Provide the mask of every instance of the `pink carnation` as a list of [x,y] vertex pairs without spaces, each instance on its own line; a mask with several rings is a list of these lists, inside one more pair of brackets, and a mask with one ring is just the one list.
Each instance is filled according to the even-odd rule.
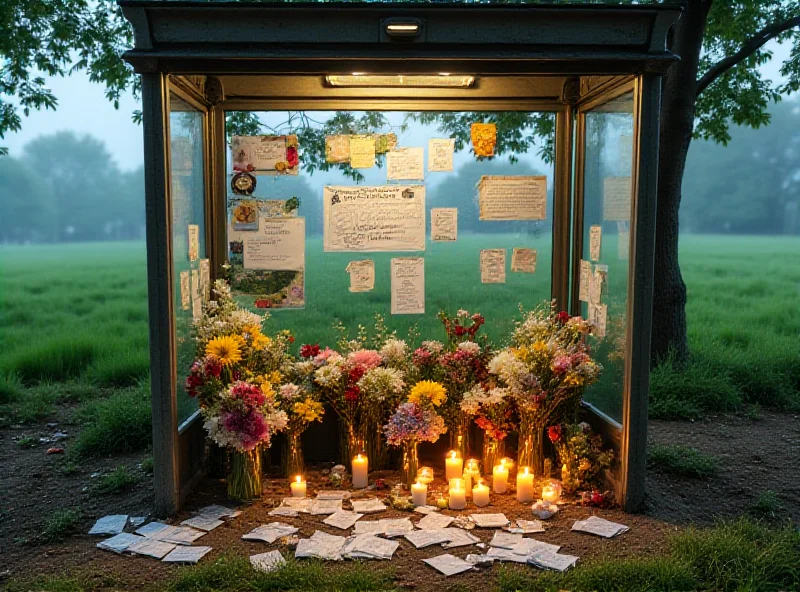
[[358,350],[348,355],[348,360],[350,363],[367,371],[377,367],[381,364],[382,359],[379,353],[374,350]]

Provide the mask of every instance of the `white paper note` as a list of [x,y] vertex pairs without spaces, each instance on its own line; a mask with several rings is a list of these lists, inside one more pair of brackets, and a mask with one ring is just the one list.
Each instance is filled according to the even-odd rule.
[[277,570],[287,563],[281,552],[277,550],[267,552],[251,556],[250,557],[250,562],[254,569],[266,573]]
[[565,554],[554,553],[546,550],[541,550],[531,554],[528,559],[529,564],[545,569],[549,569],[562,572],[575,565],[579,557]]
[[548,543],[531,538],[523,538],[520,542],[514,545],[510,548],[514,553],[527,556],[534,552],[545,550],[554,553],[560,551],[560,546]]
[[611,538],[628,531],[629,527],[621,524],[612,522],[596,516],[589,516],[586,520],[580,521],[576,521],[573,525],[571,530],[585,532],[607,538]]
[[326,161],[333,163],[345,163],[350,161],[350,141],[348,135],[330,135],[325,138]]
[[[310,512],[311,505],[313,500],[310,498],[296,498],[291,497],[282,499],[282,507],[306,513]],[[318,495],[317,499],[324,499]]]
[[271,544],[280,538],[297,533],[300,530],[296,527],[282,523],[275,522],[268,524],[259,526],[241,537],[244,540],[262,541]]
[[443,529],[434,529],[430,530],[416,530],[408,532],[403,535],[415,548],[422,548],[447,542],[450,538],[448,533]]
[[372,499],[360,500],[353,500],[352,502],[353,511],[362,514],[385,511],[387,507],[382,501],[376,498],[370,498]]
[[343,555],[348,558],[359,559],[377,559],[390,560],[400,544],[398,541],[393,541],[380,538],[372,534],[363,534],[354,536],[348,539],[343,551]]
[[286,140],[284,136],[233,136],[231,143],[231,149],[235,166],[244,166],[251,165],[255,172],[275,171],[277,163],[286,161]]
[[128,515],[107,515],[97,520],[96,522],[90,530],[88,534],[93,535],[115,535],[121,533],[126,527],[128,520]]
[[202,316],[202,301],[200,289],[199,270],[193,269],[191,272],[191,286],[190,290],[192,303],[192,312],[193,320],[198,321]]
[[440,513],[432,513],[423,517],[416,525],[420,530],[429,530],[442,529],[448,527],[453,522],[454,518]]
[[389,536],[397,536],[414,530],[414,524],[407,518],[399,519],[386,519],[365,521],[360,520],[354,524],[353,534],[383,534]]
[[208,532],[222,525],[224,522],[213,517],[210,517],[199,515],[183,521],[180,524]]
[[492,513],[488,514],[470,514],[469,519],[475,523],[477,527],[486,528],[501,528],[509,524],[509,520],[501,513]]
[[528,520],[518,519],[515,526],[508,529],[510,533],[523,534],[529,534],[546,532],[540,520]]
[[631,177],[604,177],[603,194],[603,219],[606,221],[626,221],[630,220],[631,210],[631,200],[632,190]]
[[344,530],[352,527],[364,514],[344,510],[340,510],[332,514],[322,521],[323,523],[330,526]]
[[176,548],[175,544],[168,543],[152,539],[146,538],[144,540],[136,542],[127,548],[127,551],[137,554],[153,557],[157,559],[161,559]]
[[350,251],[375,252],[398,251],[425,251],[425,186],[392,185],[388,186],[326,186],[323,191],[324,211],[324,248],[325,252]]
[[155,538],[162,541],[172,543],[179,545],[190,545],[198,539],[207,534],[206,532],[188,527],[170,527],[158,534]]
[[593,326],[592,334],[599,338],[603,338],[606,336],[607,316],[607,304],[589,304],[589,320]]
[[198,514],[219,519],[224,518],[234,518],[238,516],[242,513],[241,511],[232,509],[221,505],[214,504],[202,508],[198,510]]
[[374,290],[375,278],[374,260],[360,260],[358,261],[352,261],[347,265],[346,270],[350,278],[350,284],[349,291],[354,293],[361,292],[368,292]]
[[174,549],[161,560],[165,562],[180,563],[189,563],[193,564],[198,562],[201,558],[213,549],[209,546],[194,546],[190,547],[178,547]]
[[432,172],[444,172],[453,170],[453,160],[455,140],[451,138],[443,139],[434,138],[429,140],[428,149],[428,170]]
[[602,238],[602,226],[598,225],[594,225],[590,227],[590,245],[589,243],[590,257],[590,261],[599,261],[600,259]]
[[546,176],[483,176],[478,184],[480,220],[544,220],[546,216],[547,193]]
[[180,290],[181,306],[182,310],[189,310],[191,306],[190,277],[190,271],[180,271]]
[[411,148],[401,148],[390,151],[386,153],[387,180],[424,180],[424,150],[421,146]]
[[446,576],[449,576],[468,571],[472,569],[472,565],[461,559],[450,554],[445,554],[435,557],[424,559],[423,561]]
[[391,314],[425,314],[425,291],[424,258],[392,258],[391,263]]
[[584,260],[580,260],[579,295],[579,300],[583,302],[588,302],[590,295],[590,284],[592,275],[591,266],[591,262]]
[[446,241],[452,242],[457,240],[458,216],[458,208],[431,208],[431,240],[435,242]]
[[372,168],[375,163],[375,140],[374,136],[369,135],[365,136],[349,136],[350,166],[354,169]]
[[210,298],[210,291],[211,287],[210,282],[210,259],[201,259],[199,263],[200,281],[200,286],[201,296],[204,303],[208,302]]
[[617,221],[618,237],[618,260],[629,260],[630,241],[629,222]]
[[125,551],[134,544],[145,540],[143,537],[128,533],[120,533],[108,539],[103,540],[96,545],[98,548],[111,551],[117,553],[121,553]]
[[342,509],[342,504],[341,500],[332,500],[316,499],[311,502],[310,515],[327,515],[332,514]]
[[199,225],[193,224],[188,224],[188,256],[190,261],[196,261],[199,257]]
[[342,490],[322,490],[317,493],[316,499],[321,500],[345,500],[350,499],[351,495],[350,491]]
[[535,273],[537,258],[537,253],[536,249],[526,248],[513,248],[512,252],[511,269],[512,272],[523,273]]
[[256,233],[252,233],[244,238],[243,267],[247,269],[278,270],[288,270],[299,271],[304,269],[305,257],[305,218],[275,218],[262,220],[261,229]]
[[472,545],[480,542],[480,539],[462,528],[456,527],[441,529],[446,532],[448,536],[448,541],[442,545],[445,548],[452,548]]
[[523,538],[522,534],[517,534],[500,531],[495,531],[495,532],[489,546],[509,549],[520,543]]
[[506,249],[485,249],[480,251],[480,271],[482,283],[506,283]]

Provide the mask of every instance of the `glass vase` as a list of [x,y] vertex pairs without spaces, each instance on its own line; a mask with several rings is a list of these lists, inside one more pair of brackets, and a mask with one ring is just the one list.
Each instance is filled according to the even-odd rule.
[[302,430],[287,431],[284,443],[284,449],[281,461],[283,477],[294,478],[295,475],[302,475],[304,471],[304,460],[301,440]]
[[492,437],[490,434],[484,431],[484,435],[482,459],[482,473],[491,475],[494,466],[498,465],[500,460],[505,454],[505,440]]
[[527,466],[537,476],[543,475],[544,467],[544,430],[542,426],[530,418],[523,416],[521,418],[519,430],[518,452],[517,467],[523,467]]
[[460,411],[458,411],[452,423],[448,428],[449,436],[449,449],[458,451],[462,459],[468,459],[471,455],[470,431],[471,417]]
[[343,425],[342,452],[340,462],[349,470],[353,457],[360,453],[365,453],[365,440],[362,434],[360,427],[351,423],[347,423]]
[[384,420],[383,415],[380,411],[371,412],[367,421],[365,443],[370,465],[375,470],[379,470],[386,469],[388,465],[389,452],[385,440],[383,429]]
[[238,501],[250,501],[261,498],[262,492],[262,463],[261,446],[256,446],[253,450],[247,451],[232,450],[230,456],[230,464],[227,479],[227,492],[229,500]]
[[419,464],[418,453],[418,445],[416,441],[403,443],[402,473],[403,477],[403,483],[409,491],[412,485],[416,482]]

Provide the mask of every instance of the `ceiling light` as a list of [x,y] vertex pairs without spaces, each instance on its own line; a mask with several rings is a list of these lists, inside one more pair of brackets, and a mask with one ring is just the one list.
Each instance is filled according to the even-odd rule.
[[441,73],[437,75],[405,75],[401,74],[391,75],[370,75],[359,72],[348,75],[326,75],[325,79],[328,85],[334,87],[430,87],[463,88],[471,87],[475,81],[475,76],[465,75],[453,75],[446,73]]

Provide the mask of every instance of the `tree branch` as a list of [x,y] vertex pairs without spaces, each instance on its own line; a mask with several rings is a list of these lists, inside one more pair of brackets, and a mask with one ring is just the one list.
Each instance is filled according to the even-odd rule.
[[745,43],[736,53],[721,60],[714,65],[701,77],[696,86],[696,96],[698,96],[712,83],[723,74],[747,58],[776,36],[792,28],[800,26],[800,15],[784,21],[770,24],[758,32]]

